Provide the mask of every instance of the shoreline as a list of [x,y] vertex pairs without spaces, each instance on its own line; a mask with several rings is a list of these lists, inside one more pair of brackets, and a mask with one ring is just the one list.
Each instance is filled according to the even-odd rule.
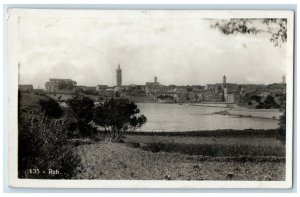
[[165,131],[130,131],[124,132],[121,134],[126,135],[134,135],[155,136],[191,136],[204,137],[208,136],[212,137],[225,136],[230,137],[237,136],[235,137],[241,136],[245,137],[246,136],[270,136],[274,137],[277,133],[277,129],[249,129],[239,130],[229,129],[226,129],[222,130],[205,130],[185,131],[169,131],[171,132]]
[[230,116],[234,118],[256,118],[267,119],[276,120],[278,121],[283,113],[278,109],[251,109],[240,107],[236,107],[234,108],[226,109],[216,112],[215,112],[212,114],[226,115]]

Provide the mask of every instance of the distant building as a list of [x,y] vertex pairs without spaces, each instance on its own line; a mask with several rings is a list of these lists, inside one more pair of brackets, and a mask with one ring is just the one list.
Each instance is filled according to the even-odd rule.
[[113,97],[115,93],[114,89],[112,88],[107,88],[104,92],[104,96],[109,97]]
[[103,91],[109,87],[106,85],[97,85],[96,88],[97,91]]
[[241,88],[238,84],[232,83],[227,83],[226,81],[226,77],[224,74],[223,79],[223,101],[227,103],[235,103],[239,102],[241,95]]
[[85,86],[80,85],[76,85],[75,90],[78,91],[82,91],[83,90]]
[[203,102],[223,102],[224,100],[224,93],[223,89],[220,89],[219,86],[214,87],[216,88],[205,88],[205,89],[198,92],[197,95],[198,101]]
[[76,88],[76,90],[87,91],[96,91],[96,87],[94,86],[76,86],[75,90]]
[[223,82],[221,83],[211,84],[207,84],[204,89],[205,90],[200,90],[198,93],[198,101],[203,102],[226,102],[231,103],[238,102],[238,101],[240,98],[240,92],[241,90],[238,84],[232,83],[227,83],[225,74],[223,77]]
[[223,79],[223,85],[225,88],[226,84],[226,76],[224,74]]
[[285,84],[286,82],[286,78],[284,74],[282,77],[282,83]]
[[157,76],[156,77],[155,75],[154,80],[153,82],[146,82],[146,86],[159,86],[160,85],[158,81]]
[[20,84],[18,87],[19,90],[22,91],[32,91],[33,89],[33,85],[29,84]]
[[237,103],[240,99],[240,91],[241,90],[237,89],[224,88],[224,101],[227,103]]
[[39,89],[33,89],[33,92],[36,93],[44,93],[45,92],[44,89],[43,89],[37,88]]
[[185,88],[176,87],[172,86],[167,86],[159,85],[157,86],[153,85],[150,85],[146,86],[146,96],[151,98],[151,100],[162,102],[171,102],[172,99],[172,102],[183,102],[187,99],[188,95],[187,96],[188,92]]
[[120,92],[121,91],[121,87],[120,86],[116,86],[113,88],[114,92]]
[[141,85],[131,84],[127,86],[123,86],[123,92],[126,92],[128,96],[139,97],[143,97],[147,96],[145,94],[145,90],[146,86],[145,85]]
[[51,78],[53,79],[49,79],[49,81],[45,83],[45,90],[46,92],[59,93],[74,93],[76,89],[77,82],[74,81],[70,79],[57,79]]
[[120,87],[122,86],[122,71],[120,67],[120,64],[118,64],[118,68],[116,70],[116,78],[117,86]]

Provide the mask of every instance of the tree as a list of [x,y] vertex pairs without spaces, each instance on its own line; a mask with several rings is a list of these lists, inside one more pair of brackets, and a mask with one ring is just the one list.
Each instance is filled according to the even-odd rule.
[[132,131],[135,131],[136,129],[141,127],[147,120],[147,118],[143,115],[138,116],[140,117],[134,116],[130,119],[130,124]]
[[272,108],[278,108],[278,105],[275,101],[273,96],[269,94],[266,98],[264,102],[265,106],[265,108],[269,109]]
[[266,33],[270,34],[270,42],[272,42],[276,47],[280,46],[287,41],[287,19],[282,18],[278,19],[277,18],[257,19],[247,19],[236,18],[232,19],[226,20],[221,20],[216,22],[211,26],[214,28],[218,28],[222,33],[226,35],[242,33],[240,34],[251,34]]
[[53,118],[59,118],[63,115],[63,111],[59,104],[54,99],[50,98],[45,100],[43,99],[39,101],[39,105],[41,106],[42,110],[46,116]]
[[93,117],[93,115],[94,101],[91,99],[87,97],[80,95],[76,95],[71,99],[67,100],[68,107],[70,108],[73,115],[76,119],[76,121],[77,127],[82,135],[89,135],[92,133],[93,129],[89,124],[91,121]]
[[116,99],[112,98],[107,101],[94,108],[94,114],[93,121],[98,125],[105,128],[109,128],[111,132],[112,138],[118,137],[121,131],[125,131],[129,129],[135,130],[137,128],[141,127],[147,120],[144,115],[136,116],[140,111],[135,103],[128,100],[129,99],[121,98]]

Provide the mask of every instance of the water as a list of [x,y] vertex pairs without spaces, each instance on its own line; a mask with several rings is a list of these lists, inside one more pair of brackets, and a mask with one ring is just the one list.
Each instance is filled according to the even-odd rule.
[[[278,120],[268,119],[264,118],[238,117],[234,117],[226,115],[214,114],[214,112],[218,112],[224,110],[224,108],[216,107],[194,106],[187,105],[153,103],[137,103],[142,115],[143,113],[147,118],[147,123],[140,128],[140,130],[145,131],[182,131],[205,130],[228,129],[235,129],[239,130],[244,129],[274,129],[278,127]],[[266,113],[272,113],[271,111]]]

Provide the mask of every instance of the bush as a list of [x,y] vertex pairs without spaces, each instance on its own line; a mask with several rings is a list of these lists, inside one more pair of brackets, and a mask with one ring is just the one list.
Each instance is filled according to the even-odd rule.
[[282,102],[281,109],[280,109],[283,113],[280,117],[280,119],[278,125],[279,125],[278,132],[278,137],[282,142],[284,145],[286,141],[286,98],[284,94],[284,98],[283,96],[281,102]]
[[72,114],[76,120],[77,123],[76,124],[78,129],[83,136],[87,136],[92,134],[93,130],[93,129],[89,124],[91,121],[93,117],[93,112],[94,104],[93,100],[87,97],[78,95],[76,96],[75,96],[71,99],[67,100],[67,104],[68,104],[70,111],[71,109]]
[[272,108],[279,108],[280,107],[275,101],[273,96],[272,95],[268,95],[265,100],[264,102],[265,106],[265,108],[269,109]]
[[286,137],[286,112],[284,112],[282,116],[280,116],[279,124],[278,133],[278,137],[285,145]]
[[[76,170],[80,163],[80,159],[79,157],[68,142],[67,134],[64,122],[61,120],[50,119],[42,115],[27,115],[19,115],[19,131],[18,154],[18,166],[19,178],[58,179],[69,179],[76,175]],[[60,172],[57,174],[49,174],[49,169]]]
[[113,98],[104,103],[97,106],[94,110],[94,115],[93,120],[96,125],[100,126],[105,128],[106,131],[107,127],[111,132],[113,138],[118,138],[121,131],[126,131],[130,129],[133,131],[140,127],[145,123],[146,123],[147,119],[144,115],[137,116],[140,112],[140,111],[135,103],[124,98],[115,99]]
[[63,111],[59,104],[53,99],[50,98],[46,100],[40,100],[39,103],[40,107],[41,105],[42,110],[46,116],[54,118],[59,118],[63,115]]
[[223,144],[189,144],[169,143],[153,142],[151,143],[147,143],[141,148],[148,151],[157,152],[163,151],[166,152],[170,152],[181,153],[191,155],[200,155],[214,157],[228,157],[249,156],[251,157],[256,156],[268,156],[285,157],[285,146],[280,147],[280,146],[276,147],[261,145],[245,145]]

